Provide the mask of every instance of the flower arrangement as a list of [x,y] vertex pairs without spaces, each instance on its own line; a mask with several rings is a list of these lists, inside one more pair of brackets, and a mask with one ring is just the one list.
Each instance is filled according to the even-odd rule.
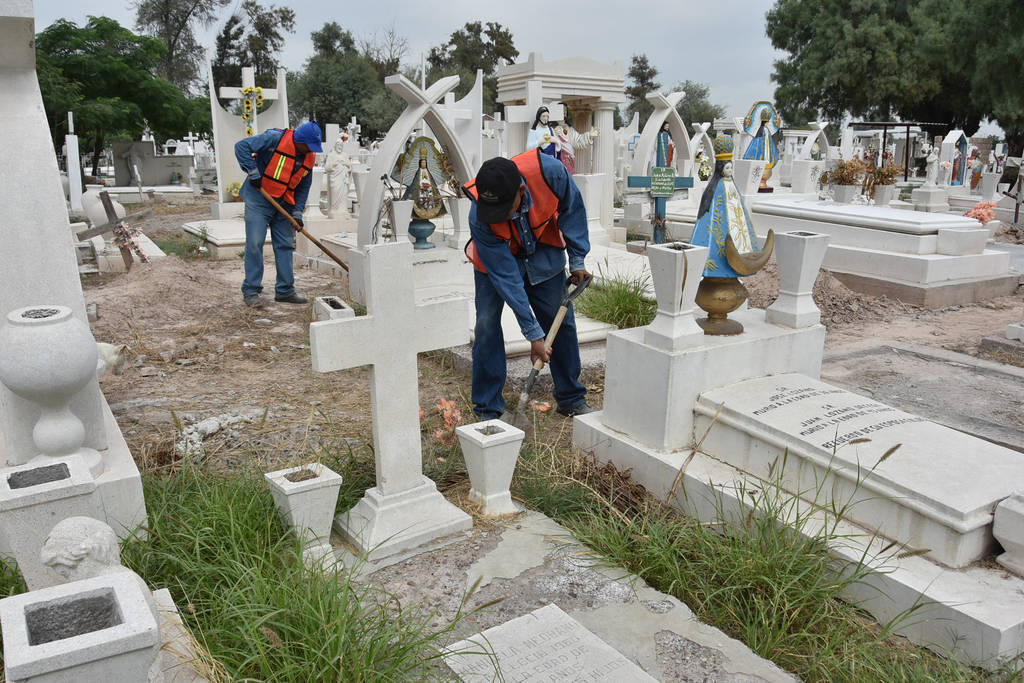
[[435,430],[431,435],[436,439],[445,443],[450,443],[454,442],[455,436],[455,428],[461,424],[462,418],[462,414],[455,406],[455,401],[443,398],[439,398],[435,408],[441,416],[444,422],[444,426]]
[[262,107],[264,102],[263,89],[259,86],[242,88],[243,102],[243,109],[242,118],[246,123],[246,136],[253,136],[256,130],[249,124],[253,119],[253,112]]
[[241,182],[233,182],[228,185],[227,190],[230,195],[235,198],[239,198],[241,189]]
[[994,202],[980,202],[962,215],[978,220],[983,226],[995,219],[995,214],[994,209],[996,205]]
[[941,161],[940,166],[944,169],[950,169],[952,166],[952,162],[951,162],[947,160],[942,162]]
[[890,163],[884,165],[873,169],[872,173],[875,185],[894,185],[897,176],[903,172],[903,167]]
[[866,171],[865,165],[860,161],[856,159],[852,159],[847,161],[840,160],[834,169],[823,173],[820,180],[822,184],[829,185],[859,185]]

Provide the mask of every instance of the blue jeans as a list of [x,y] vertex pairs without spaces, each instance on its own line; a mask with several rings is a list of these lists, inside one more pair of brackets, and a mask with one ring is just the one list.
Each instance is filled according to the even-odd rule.
[[[502,393],[506,379],[506,360],[501,322],[501,314],[505,304],[487,275],[474,269],[476,314],[475,335],[472,351],[472,399],[476,415],[482,420],[497,418],[505,411],[505,402]],[[560,408],[572,408],[585,401],[586,389],[579,381],[581,365],[573,308],[570,306],[553,344],[551,355],[550,368],[554,385],[554,397]],[[566,291],[565,274],[560,274],[534,286],[525,281],[524,286],[532,309],[545,334],[549,330]]]
[[245,199],[245,222],[246,242],[244,254],[245,277],[242,286],[243,296],[261,293],[264,268],[263,248],[269,224],[277,272],[275,291],[275,297],[287,297],[295,293],[294,285],[293,254],[295,247],[295,231],[288,219],[274,208],[260,195],[250,187],[243,187],[243,195]]

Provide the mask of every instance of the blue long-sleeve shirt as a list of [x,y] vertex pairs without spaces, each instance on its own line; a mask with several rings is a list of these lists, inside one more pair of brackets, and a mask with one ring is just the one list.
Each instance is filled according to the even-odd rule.
[[[234,147],[235,155],[239,165],[249,178],[259,180],[262,176],[283,134],[281,129],[269,129],[258,135],[244,138],[237,142]],[[301,214],[305,207],[311,186],[312,174],[307,174],[298,184],[294,190],[295,203],[293,213]],[[247,196],[251,188],[246,187],[249,183],[244,183],[242,188],[243,198],[247,201],[251,201],[257,198],[262,199],[262,195],[254,192]]]
[[490,280],[499,294],[514,312],[524,337],[531,341],[543,338],[544,333],[529,304],[524,283],[536,284],[564,274],[567,251],[570,272],[585,269],[584,260],[590,249],[586,211],[580,191],[569,175],[563,164],[552,157],[541,154],[540,159],[543,176],[558,199],[558,227],[562,231],[567,247],[563,249],[537,242],[529,226],[528,211],[533,202],[528,188],[518,212],[511,219],[524,248],[518,256],[513,255],[507,243],[495,235],[488,224],[480,222],[477,218],[475,201],[469,212],[470,231],[479,257],[486,269]]

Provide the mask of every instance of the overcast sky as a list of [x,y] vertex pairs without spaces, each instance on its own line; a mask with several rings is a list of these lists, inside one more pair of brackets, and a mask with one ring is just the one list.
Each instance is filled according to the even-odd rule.
[[[627,70],[632,55],[645,53],[659,73],[657,78],[665,92],[686,79],[710,84],[712,101],[727,107],[729,115],[745,115],[753,102],[773,97],[774,86],[770,81],[773,60],[777,56],[764,32],[764,16],[774,0],[669,0],[648,5],[624,0],[485,2],[478,0],[442,0],[438,2],[399,2],[395,0],[371,0],[367,2],[341,2],[337,0],[278,0],[276,4],[295,8],[297,31],[289,36],[282,54],[282,66],[297,70],[312,52],[309,34],[329,21],[336,21],[359,39],[392,25],[409,41],[408,63],[418,65],[421,56],[469,21],[496,21],[511,31],[522,61],[530,51],[542,53],[547,60],[583,56],[607,63],[621,62]],[[106,15],[133,29],[135,13],[130,0],[35,0],[37,33],[60,17],[83,25],[87,15]],[[223,11],[223,17],[204,36],[203,42],[212,49],[214,38],[232,8],[241,4],[238,0]],[[657,12],[647,8],[661,5]]]

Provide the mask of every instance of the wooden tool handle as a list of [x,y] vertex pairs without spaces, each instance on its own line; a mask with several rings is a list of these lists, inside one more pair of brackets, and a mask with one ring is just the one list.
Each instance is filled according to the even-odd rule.
[[274,208],[288,219],[296,231],[302,234],[324,253],[326,254],[346,272],[349,272],[349,267],[330,251],[318,240],[311,235],[287,212],[280,205],[264,188],[260,187],[259,190],[263,196]]

